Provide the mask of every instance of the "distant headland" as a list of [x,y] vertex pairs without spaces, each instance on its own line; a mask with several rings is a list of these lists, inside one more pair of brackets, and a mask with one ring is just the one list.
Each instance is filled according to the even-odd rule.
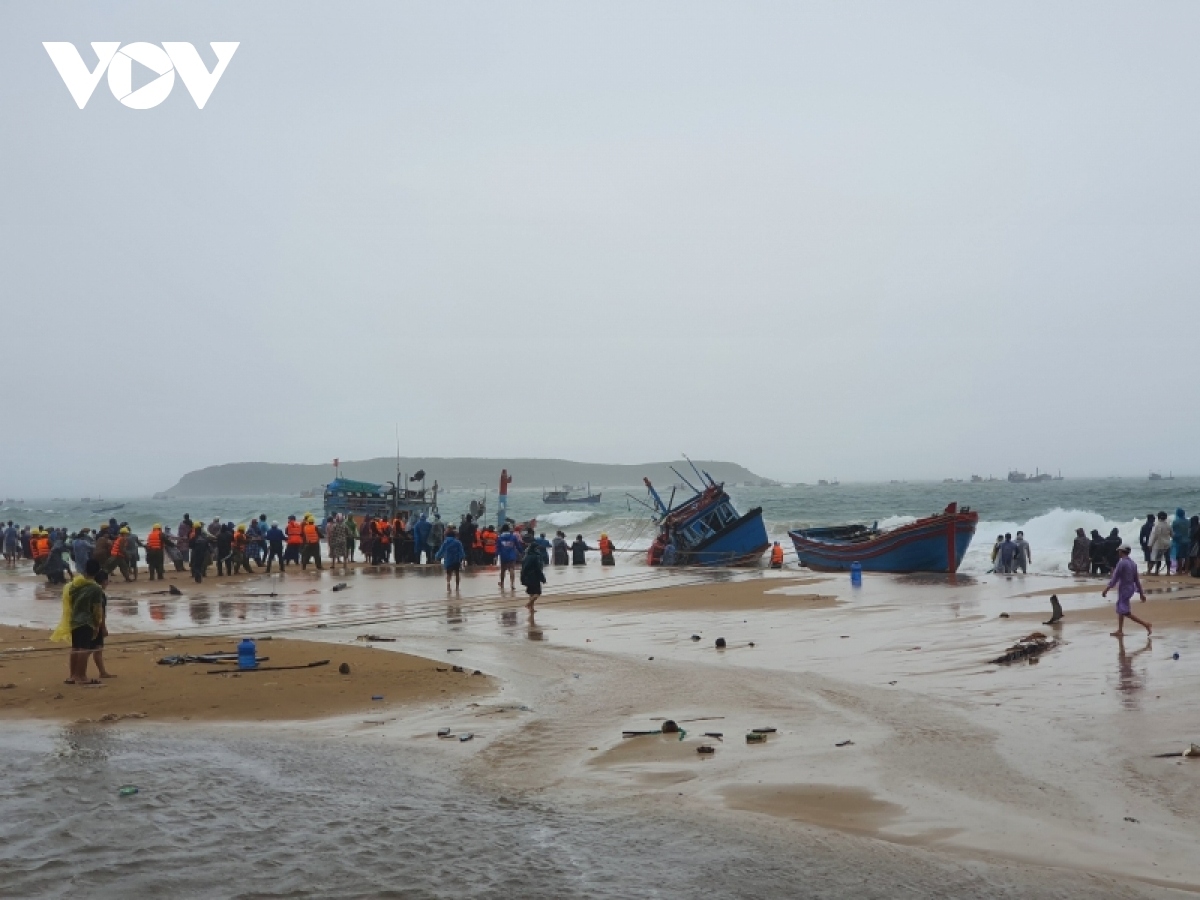
[[[686,476],[692,475],[687,461],[618,465],[587,463],[558,459],[408,458],[384,457],[340,463],[342,477],[378,483],[395,479],[397,470],[408,475],[424,470],[430,484],[436,479],[442,488],[496,488],[501,470],[506,468],[513,479],[513,488],[550,488],[556,485],[637,486],[645,475],[658,484],[672,484],[680,479],[669,469],[672,465]],[[182,497],[276,495],[294,495],[328,483],[334,476],[332,464],[292,464],[246,462],[217,465],[189,472],[161,494]],[[733,484],[771,485],[775,483],[735,463],[710,460],[694,460],[696,466],[710,473],[714,479]]]

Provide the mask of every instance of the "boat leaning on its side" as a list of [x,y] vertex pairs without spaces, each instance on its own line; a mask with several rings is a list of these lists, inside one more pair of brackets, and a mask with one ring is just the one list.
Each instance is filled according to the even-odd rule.
[[956,503],[950,503],[942,513],[887,531],[858,527],[805,529],[789,532],[801,565],[817,571],[848,571],[856,561],[866,571],[896,573],[932,572],[955,573],[973,538],[979,515],[968,508],[959,511]]

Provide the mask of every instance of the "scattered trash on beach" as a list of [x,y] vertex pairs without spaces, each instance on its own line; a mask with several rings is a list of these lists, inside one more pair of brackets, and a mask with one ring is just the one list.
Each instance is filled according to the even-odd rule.
[[452,667],[452,671],[458,673],[463,673],[465,669],[461,666],[456,665]]
[[[116,722],[128,719],[143,719],[147,718],[147,714],[143,712],[134,712],[124,714],[108,713],[94,720],[88,719],[87,722],[110,723]],[[80,724],[84,721],[80,719]]]
[[371,642],[396,642],[397,638],[384,637],[372,634],[365,635],[359,635],[355,640]]
[[769,734],[776,733],[777,729],[774,727],[764,727],[762,728],[755,728],[751,729],[751,733],[762,734]]
[[1180,655],[1177,651],[1172,654],[1172,659],[1174,660],[1178,660],[1180,659]]
[[1192,743],[1181,752],[1172,752],[1159,754],[1155,754],[1155,758],[1196,758],[1200,757],[1200,744]]
[[1014,644],[1002,655],[990,661],[994,664],[1006,664],[1025,659],[1033,662],[1041,654],[1057,646],[1057,641],[1050,639],[1044,634],[1040,632],[1033,632]]
[[668,719],[664,721],[660,731],[663,733],[676,733],[680,731],[678,724],[673,720]]
[[622,731],[622,738],[626,738],[659,734],[662,734],[661,730],[631,730],[631,731]]
[[474,737],[473,733],[469,732],[459,736],[459,741],[464,742],[471,741]]
[[746,744],[767,743],[767,734],[759,732],[751,732],[746,734]]
[[348,585],[344,582],[339,582],[332,587],[332,592],[338,592],[347,589]]
[[1124,821],[1137,824],[1139,821],[1138,819],[1128,816],[1124,817]]
[[0,685],[0,690],[15,689],[17,685],[14,683],[8,683]]
[[712,738],[723,742],[723,733],[719,732],[707,732],[703,733],[704,737]]
[[254,669],[242,669],[237,671],[230,669],[223,669],[209,670],[206,674],[247,674],[255,672],[294,670],[309,669],[324,666],[329,664],[330,660],[326,659],[300,665],[265,667],[260,666]]
[[118,790],[118,794],[123,797],[135,795],[139,793],[139,789],[136,785],[128,784],[126,785],[122,785]]
[[835,744],[836,747],[840,747],[851,746],[855,743],[851,740],[844,740],[846,741],[839,742]]
[[448,727],[443,727],[438,730],[437,735],[440,738],[445,738],[451,736],[451,729]]
[[338,670],[341,675],[346,675],[350,674],[350,666],[346,663],[342,662],[339,666]]
[[448,648],[446,652],[450,653],[453,652],[463,652],[461,648]]
[[701,636],[697,634],[692,634],[690,639],[695,642],[697,642],[701,640]]
[[370,698],[374,701],[381,701],[384,699],[383,695],[374,695]]
[[719,649],[723,649],[727,646],[725,638],[721,637],[718,637],[715,642],[715,647]]
[[1002,612],[999,614],[999,618],[1005,619],[1010,618],[1010,615],[1006,612]]
[[707,745],[702,745],[697,747],[697,754],[715,754],[715,748],[711,746]]

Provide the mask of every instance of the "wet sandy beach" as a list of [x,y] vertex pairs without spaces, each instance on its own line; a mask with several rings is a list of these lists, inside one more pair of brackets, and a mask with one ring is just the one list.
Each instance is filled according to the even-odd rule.
[[[1200,586],[1148,579],[1151,601],[1139,610],[1157,624],[1152,642],[1132,630],[1123,641],[1108,637],[1115,624],[1097,583],[1044,576],[968,578],[868,576],[860,589],[846,579],[785,570],[783,573],[655,573],[640,567],[548,571],[549,590],[532,618],[521,608],[525,596],[497,589],[492,570],[465,578],[460,595],[447,598],[439,573],[363,569],[281,578],[179,583],[185,597],[148,596],[149,582],[114,586],[109,611],[113,632],[239,636],[243,633],[354,646],[361,653],[399,652],[443,666],[485,671],[495,690],[448,699],[415,696],[378,714],[357,708],[320,721],[271,726],[279,735],[329,737],[396,758],[425,760],[481,796],[662,816],[809,849],[838,835],[899,872],[933,861],[946,866],[984,866],[991,874],[966,894],[1003,896],[999,870],[1029,896],[1163,896],[1200,887],[1200,865],[1192,852],[1200,814],[1200,761],[1155,758],[1200,738],[1200,717],[1192,701],[1200,654]],[[58,617],[58,594],[21,575],[0,582],[0,615],[10,624],[49,626]],[[1038,629],[1060,643],[1033,663],[988,663],[1018,639]],[[622,738],[621,732],[654,730],[673,718],[687,734]],[[1049,615],[1048,591],[1058,591],[1067,617],[1054,627],[1040,625]],[[436,737],[439,727],[474,735],[468,744]],[[364,633],[398,639],[363,651]],[[746,743],[751,728],[774,728],[764,743]],[[154,718],[119,727],[154,730]]]

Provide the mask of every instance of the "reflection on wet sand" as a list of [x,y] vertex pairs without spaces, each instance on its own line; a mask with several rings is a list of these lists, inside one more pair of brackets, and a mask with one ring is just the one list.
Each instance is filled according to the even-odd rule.
[[1144,646],[1130,653],[1126,652],[1124,637],[1119,637],[1118,642],[1118,689],[1122,694],[1122,706],[1127,709],[1135,710],[1141,707],[1139,694],[1145,687],[1144,681],[1145,671],[1144,666],[1140,673],[1135,673],[1134,662],[1137,657],[1152,649],[1152,640],[1147,638]]

